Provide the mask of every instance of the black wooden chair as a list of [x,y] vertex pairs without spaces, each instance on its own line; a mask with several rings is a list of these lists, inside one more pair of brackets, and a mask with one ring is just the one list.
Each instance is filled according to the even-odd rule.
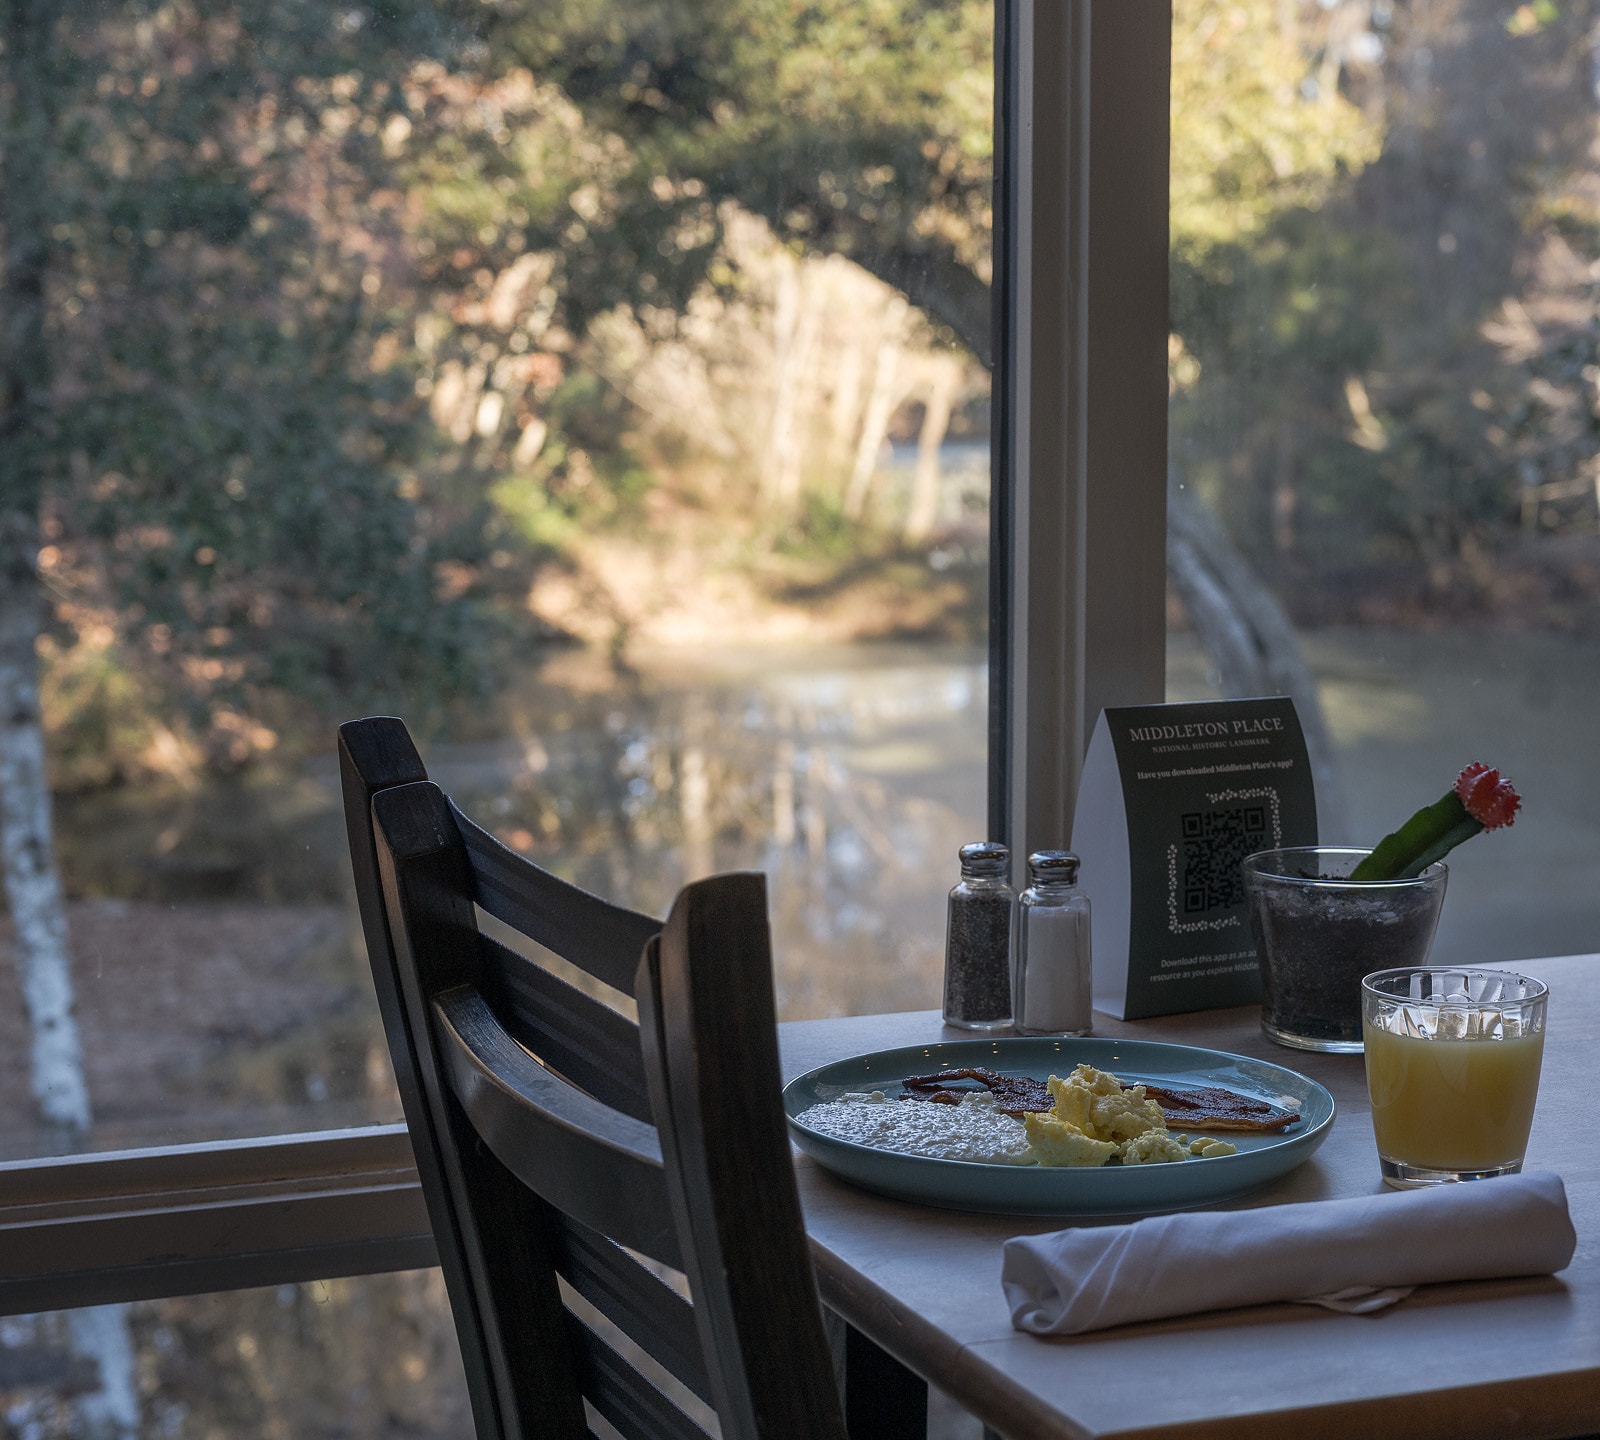
[[[725,1440],[841,1440],[846,1431],[801,1217],[781,1107],[764,879],[751,873],[720,876],[685,887],[665,923],[616,907],[545,872],[471,822],[430,782],[401,722],[377,717],[340,728],[341,769],[353,867],[376,988],[459,1336],[479,1440],[540,1440],[591,1434],[584,1403],[629,1440],[702,1435],[694,1400],[714,1410]],[[920,1382],[852,1331],[848,1348],[870,1373],[851,1434],[913,1432]],[[479,930],[478,908],[638,1002],[639,1025]],[[686,1275],[689,1302],[661,1267]],[[897,1411],[884,1429],[886,1398]]]

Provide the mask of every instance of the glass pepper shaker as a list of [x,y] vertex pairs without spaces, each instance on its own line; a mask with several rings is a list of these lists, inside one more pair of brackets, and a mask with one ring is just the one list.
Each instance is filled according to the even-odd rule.
[[1078,885],[1079,858],[1070,851],[1039,851],[1029,855],[1029,886],[1019,898],[1012,950],[1012,993],[1016,1031],[1026,1035],[1085,1035],[1092,1031],[1092,998],[1090,901]]
[[1014,892],[1007,879],[1009,852],[1007,846],[989,841],[965,845],[960,849],[961,881],[949,892],[943,1014],[945,1024],[982,1033],[1008,1028],[1011,1022],[1010,938]]

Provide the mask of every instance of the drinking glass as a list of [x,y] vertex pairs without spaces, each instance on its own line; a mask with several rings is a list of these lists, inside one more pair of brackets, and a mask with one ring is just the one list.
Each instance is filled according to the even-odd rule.
[[1405,967],[1368,974],[1361,983],[1366,1068],[1374,1131],[1384,1181],[1397,1189],[1519,1172],[1522,1167],[1536,1100],[1546,1025],[1547,987],[1537,979],[1494,969]]

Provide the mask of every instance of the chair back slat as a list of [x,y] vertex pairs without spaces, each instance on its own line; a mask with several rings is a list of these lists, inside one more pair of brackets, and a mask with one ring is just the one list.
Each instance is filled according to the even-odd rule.
[[677,1290],[609,1239],[568,1218],[558,1232],[556,1265],[559,1273],[587,1302],[631,1337],[648,1355],[708,1405],[713,1403],[709,1379],[698,1344],[692,1306]]
[[637,1026],[631,1020],[495,939],[485,936],[481,942],[484,958],[482,987],[486,998],[514,1039],[552,1068],[611,1107],[648,1123],[650,1119],[648,1095],[639,1050]]
[[622,993],[630,995],[643,942],[660,929],[660,920],[613,904],[530,864],[452,805],[459,831],[471,857],[477,900],[484,910]]
[[[585,1396],[599,1413],[625,1440],[708,1440],[709,1432],[645,1378],[602,1338],[584,1329],[573,1341],[579,1349]],[[796,1435],[792,1440],[810,1440]]]
[[682,1259],[667,1200],[658,1139],[653,1127],[610,1108],[548,1070],[517,1045],[476,990],[466,985],[437,994],[433,1002],[434,1028],[453,1094],[478,1136],[504,1166],[530,1189],[566,1214],[661,1262],[681,1269]]
[[711,1375],[724,1440],[754,1440],[768,1436],[805,1436],[809,1440],[846,1440],[842,1408],[832,1385],[795,1385],[794,1375],[827,1375],[831,1368],[782,1108],[773,1102],[782,1089],[764,877],[758,873],[720,875],[683,888],[660,934],[645,946],[636,983],[642,1048],[675,1220],[682,1236],[703,1350],[723,1358]]

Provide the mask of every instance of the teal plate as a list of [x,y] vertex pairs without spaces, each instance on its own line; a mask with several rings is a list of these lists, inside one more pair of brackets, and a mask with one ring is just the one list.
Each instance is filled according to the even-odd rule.
[[[899,1048],[837,1061],[796,1078],[785,1087],[784,1100],[792,1137],[799,1148],[826,1169],[864,1188],[893,1197],[946,1208],[1002,1214],[1067,1215],[1134,1215],[1190,1208],[1224,1200],[1260,1187],[1300,1165],[1322,1144],[1333,1124],[1336,1104],[1325,1087],[1285,1067],[1225,1052],[1163,1043],[1087,1038],[1002,1038]],[[1125,1082],[1220,1087],[1299,1110],[1302,1120],[1287,1131],[1272,1134],[1214,1133],[1239,1147],[1236,1155],[1151,1165],[1072,1168],[1003,1165],[929,1158],[844,1141],[812,1131],[798,1117],[806,1109],[852,1091],[881,1090],[892,1099],[902,1093],[901,1078],[980,1065],[1004,1074],[1065,1076],[1080,1062],[1114,1073]]]

